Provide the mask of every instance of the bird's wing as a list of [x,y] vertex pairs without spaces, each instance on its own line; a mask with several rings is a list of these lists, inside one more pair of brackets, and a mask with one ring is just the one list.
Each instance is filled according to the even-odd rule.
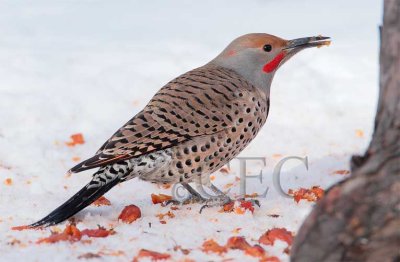
[[82,162],[69,171],[77,172],[140,156],[152,152],[172,147],[189,140],[194,137],[213,134],[235,125],[243,107],[246,103],[250,105],[253,98],[254,102],[254,87],[231,70],[213,67],[203,67],[188,72],[178,77],[159,90],[146,107],[122,127],[97,151],[96,155]]

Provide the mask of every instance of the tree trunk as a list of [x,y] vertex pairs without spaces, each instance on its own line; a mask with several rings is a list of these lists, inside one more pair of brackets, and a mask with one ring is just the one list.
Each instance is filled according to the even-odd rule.
[[291,260],[296,262],[301,261],[309,262],[318,261],[400,261],[400,0],[385,0],[383,24],[381,29],[380,70],[380,93],[373,137],[368,149],[364,156],[353,156],[351,163],[352,173],[351,177],[331,187],[327,192],[325,197],[317,204],[300,229],[293,245],[291,255]]

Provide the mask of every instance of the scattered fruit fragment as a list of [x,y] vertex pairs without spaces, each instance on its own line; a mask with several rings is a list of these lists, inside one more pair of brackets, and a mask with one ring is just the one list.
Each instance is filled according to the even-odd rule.
[[203,252],[209,253],[210,252],[220,254],[225,253],[227,252],[227,248],[224,246],[219,245],[217,242],[212,239],[208,239],[210,240],[207,240],[203,243],[202,248]]
[[350,174],[350,171],[348,170],[337,170],[335,171],[331,174],[338,175],[346,175]]
[[164,189],[168,189],[172,187],[172,184],[163,184],[161,185],[157,185],[160,187]]
[[172,199],[172,196],[167,195],[163,194],[151,194],[152,203],[155,204],[164,203],[164,202]]
[[251,211],[253,213],[254,213],[254,209],[253,202],[251,201],[241,200],[240,203],[240,207],[244,208],[243,209]]
[[274,245],[274,244],[276,240],[280,240],[286,242],[289,246],[292,244],[293,238],[293,233],[289,231],[285,228],[273,228],[264,233],[259,239],[259,243],[266,245]]
[[171,255],[170,255],[166,253],[161,253],[145,249],[141,249],[138,254],[138,255],[134,257],[133,262],[138,262],[140,258],[144,258],[145,257],[149,258],[153,261],[162,260],[166,260],[171,258]]
[[[40,239],[36,242],[37,244],[46,243],[55,243],[61,241],[68,241],[73,242],[80,241],[83,236],[87,236],[91,238],[103,238],[115,234],[115,231],[112,229],[108,230],[102,227],[100,227],[97,229],[87,229],[80,231],[74,224],[70,224],[66,226],[66,228],[60,233],[56,233],[54,232],[48,237]],[[25,228],[21,227],[17,227],[17,229],[12,228],[15,230],[22,230]],[[23,229],[18,229],[18,228],[22,228]],[[29,225],[28,228],[30,228]]]
[[32,227],[28,225],[24,225],[22,226],[17,226],[10,228],[13,230],[20,231],[25,230],[32,229]]
[[122,222],[127,223],[129,224],[141,217],[141,211],[138,206],[132,205],[128,205],[130,206],[127,206],[123,209],[118,218],[118,219],[124,221]]
[[255,245],[253,246],[248,243],[244,237],[230,237],[227,242],[226,247],[230,249],[238,249],[243,251],[248,255],[259,258],[261,262],[262,261],[279,261],[279,259],[275,257],[271,257],[267,255],[266,251],[259,245]]
[[110,200],[109,200],[103,196],[102,196],[96,200],[92,203],[92,205],[97,206],[110,206],[111,204]]
[[78,241],[81,239],[82,235],[78,228],[74,225],[70,224],[72,225],[67,225],[63,232],[61,233],[54,233],[50,236],[46,238],[39,239],[36,243],[38,244],[45,243],[55,243],[61,241],[68,241],[73,242]]
[[89,237],[102,238],[107,237],[116,233],[115,232],[113,229],[108,230],[103,227],[98,226],[100,227],[97,229],[86,229],[81,231],[82,236],[85,235]]
[[355,131],[356,137],[362,138],[363,136],[364,138],[364,132],[362,130],[358,129]]
[[245,213],[245,209],[241,207],[235,207],[234,210],[235,214],[242,215]]
[[[329,46],[331,44],[331,40],[329,39],[327,39],[327,40],[319,42],[321,44],[317,46],[317,48],[321,48],[323,46]],[[318,35],[318,37],[323,37],[322,35]]]
[[246,254],[251,256],[256,257],[263,258],[266,254],[265,250],[260,246],[258,245],[254,245],[249,247],[244,250]]
[[281,262],[281,261],[278,257],[274,256],[266,256],[262,258],[258,261],[263,262]]
[[245,254],[255,257],[259,258],[259,262],[260,261],[280,262],[278,258],[273,256],[268,256],[267,252],[259,245],[255,245],[253,246],[248,243],[244,237],[240,236],[233,236],[235,237],[230,237],[227,241],[226,245],[222,246],[212,239],[207,240],[203,243],[202,247],[202,251],[208,253],[210,252],[219,254],[220,255],[227,252],[229,248],[230,249],[235,249],[244,251]]
[[230,202],[225,204],[224,204],[221,210],[219,211],[222,212],[232,212],[234,210],[234,206],[235,202],[233,201]]
[[72,147],[79,144],[84,144],[85,142],[82,134],[81,133],[78,133],[74,134],[70,136],[71,140],[67,142],[66,143],[67,146],[71,146]]
[[298,203],[301,199],[306,200],[310,202],[314,202],[322,198],[324,194],[324,190],[318,186],[314,186],[310,189],[301,188],[297,190],[295,190],[289,189],[288,194],[293,196],[296,203],[297,202]]
[[187,255],[190,253],[190,249],[185,249],[180,246],[181,245],[178,245],[174,246],[173,250],[175,251],[179,251],[178,250],[182,252],[182,254]]
[[245,250],[248,248],[252,246],[246,241],[244,237],[238,236],[233,236],[235,237],[230,237],[227,242],[226,247],[230,249],[236,249]]
[[259,196],[257,192],[255,192],[251,194],[245,194],[245,198],[257,198]]
[[237,234],[243,229],[241,228],[234,228],[236,229],[232,230],[232,233]]
[[[241,215],[245,213],[247,209],[253,213],[255,209],[254,208],[254,203],[253,201],[241,200],[236,201],[238,202],[232,201],[225,204],[224,204],[220,211],[221,212],[230,212],[234,211],[236,214],[240,214]],[[237,204],[235,206],[235,203],[239,203]]]
[[174,218],[175,216],[173,212],[171,211],[166,212],[168,213],[161,214],[157,214],[156,217],[158,217],[161,223],[162,221],[166,223],[164,219],[166,217],[170,218]]
[[10,186],[14,183],[13,182],[11,178],[6,178],[4,182],[5,185]]

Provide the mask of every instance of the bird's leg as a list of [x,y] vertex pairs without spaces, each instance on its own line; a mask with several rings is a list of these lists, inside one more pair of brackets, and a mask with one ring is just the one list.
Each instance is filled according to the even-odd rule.
[[224,205],[229,203],[232,202],[231,198],[228,196],[214,185],[211,182],[209,186],[209,187],[216,195],[209,198],[201,208],[199,212],[201,213],[203,210],[205,208],[217,206],[224,206]]
[[[215,194],[220,195],[225,195],[225,196],[227,195],[211,183],[210,188]],[[259,207],[260,207],[260,203],[259,200],[255,199],[250,199],[245,201],[251,202],[253,206],[256,205]],[[245,197],[241,198],[237,200],[245,200]]]
[[[205,209],[205,208],[217,206],[223,206],[233,201],[233,200],[228,197],[227,195],[214,185],[211,182],[209,188],[217,195],[213,197],[210,197],[202,207],[201,206],[200,213]],[[260,202],[256,199],[249,199],[251,200],[247,200],[247,201],[252,203],[253,206],[256,205],[260,208]],[[245,200],[244,196],[243,198],[237,200]]]
[[185,204],[191,203],[195,203],[199,202],[202,203],[208,200],[206,199],[194,189],[187,183],[182,183],[183,187],[190,193],[190,196],[182,202]]
[[218,196],[223,195],[227,195],[217,187],[211,183],[210,184],[209,188]]
[[188,191],[190,195],[185,199],[183,201],[175,200],[177,199],[168,200],[166,203],[166,205],[171,204],[181,204],[198,203],[202,203],[206,201],[207,200],[187,183],[181,183],[184,188]]

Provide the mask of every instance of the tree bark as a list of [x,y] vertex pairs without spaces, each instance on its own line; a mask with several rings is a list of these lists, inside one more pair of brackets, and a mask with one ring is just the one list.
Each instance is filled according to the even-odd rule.
[[291,255],[291,260],[296,262],[301,261],[309,262],[318,261],[400,261],[400,0],[385,0],[383,24],[381,28],[380,69],[380,87],[378,107],[375,122],[373,138],[364,156],[353,156],[351,163],[352,173],[351,177],[331,187],[327,192],[324,198],[317,204],[300,229],[293,244]]

